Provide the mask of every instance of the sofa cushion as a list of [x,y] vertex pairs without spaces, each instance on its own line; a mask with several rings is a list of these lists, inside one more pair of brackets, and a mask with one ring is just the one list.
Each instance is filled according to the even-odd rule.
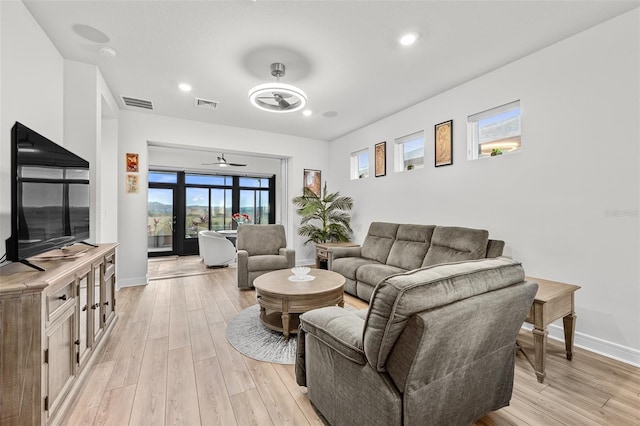
[[488,231],[484,230],[456,227],[446,227],[436,226],[431,239],[431,245],[424,259],[422,266],[428,266],[445,263],[480,259],[485,257],[488,243]]
[[364,282],[369,284],[372,286],[376,286],[381,281],[387,277],[394,274],[407,272],[407,270],[395,266],[371,263],[362,265],[356,270],[356,280],[359,282]]
[[238,226],[236,246],[238,250],[246,250],[250,256],[261,255],[275,255],[279,254],[279,249],[287,246],[285,232],[283,225],[278,224],[262,225],[256,225],[245,224]]
[[377,285],[372,296],[364,330],[364,348],[368,363],[379,371],[385,371],[385,362],[398,337],[402,332],[409,318],[416,313],[442,306],[483,293],[506,287],[524,281],[524,271],[520,263],[506,258],[494,258],[465,262],[444,264],[415,270],[389,277]]
[[421,267],[426,254],[430,246],[432,236],[435,226],[431,225],[423,225],[401,224],[398,228],[396,238],[391,248],[386,264],[398,267],[407,270],[411,270]]
[[256,256],[249,256],[247,260],[247,269],[250,271],[262,271],[269,270],[286,269],[289,267],[287,258],[285,256],[275,255],[260,255]]
[[362,245],[361,253],[363,257],[375,260],[380,263],[386,263],[389,252],[395,240],[399,224],[379,222],[372,222],[369,228],[368,233]]
[[356,280],[356,272],[361,266],[370,264],[374,264],[378,265],[381,264],[373,260],[361,257],[346,257],[333,260],[332,265],[332,271],[336,272],[342,275],[347,279]]

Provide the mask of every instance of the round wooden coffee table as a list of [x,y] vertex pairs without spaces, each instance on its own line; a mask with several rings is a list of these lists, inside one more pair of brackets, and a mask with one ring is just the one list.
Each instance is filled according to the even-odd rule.
[[260,319],[265,326],[272,330],[282,332],[287,341],[291,333],[297,333],[299,321],[299,314],[318,308],[336,305],[344,307],[343,288],[346,279],[341,275],[332,271],[317,269],[311,269],[309,275],[316,277],[312,281],[296,282],[288,279],[293,275],[290,269],[286,269],[266,273],[256,278],[253,283],[260,308]]

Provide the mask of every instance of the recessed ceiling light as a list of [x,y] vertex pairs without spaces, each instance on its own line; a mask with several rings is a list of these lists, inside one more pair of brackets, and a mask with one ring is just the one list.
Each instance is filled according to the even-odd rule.
[[416,42],[419,37],[418,33],[414,32],[410,32],[402,35],[399,40],[399,43],[404,46],[408,46],[412,45]]
[[308,109],[306,110],[304,110],[303,113],[304,116],[310,116],[312,115],[312,111]]
[[181,91],[188,92],[192,90],[192,88],[189,84],[185,83],[180,83],[179,86],[178,86]]

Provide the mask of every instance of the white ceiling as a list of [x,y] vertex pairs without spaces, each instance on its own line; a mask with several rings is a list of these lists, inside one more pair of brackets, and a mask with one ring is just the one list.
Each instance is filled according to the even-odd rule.
[[[573,1],[259,1],[45,1],[23,0],[27,7],[64,58],[97,65],[122,109],[143,110],[123,106],[121,95],[154,101],[155,110],[150,113],[318,139],[332,140],[634,8],[639,6],[639,0]],[[307,93],[313,114],[306,118],[300,112],[277,114],[261,111],[250,105],[247,94],[254,85],[275,80],[269,69],[271,62],[284,62],[288,71],[282,82],[299,86]],[[404,31],[417,31],[421,36],[417,44],[409,48],[398,46],[397,39]],[[194,96],[221,102],[217,110],[194,108]],[[117,50],[116,58],[107,58],[97,53],[104,44]],[[181,81],[193,85],[192,93],[179,92],[177,86]],[[334,118],[323,117],[323,112],[337,112]]]

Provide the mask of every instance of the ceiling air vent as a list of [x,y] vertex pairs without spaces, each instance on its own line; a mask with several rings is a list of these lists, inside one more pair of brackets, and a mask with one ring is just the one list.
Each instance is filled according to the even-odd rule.
[[153,102],[148,100],[141,99],[130,97],[122,96],[121,98],[126,106],[146,109],[153,110],[154,110]]
[[218,108],[219,102],[216,101],[199,98],[195,97],[195,104],[194,102],[195,107],[210,109],[214,110]]

